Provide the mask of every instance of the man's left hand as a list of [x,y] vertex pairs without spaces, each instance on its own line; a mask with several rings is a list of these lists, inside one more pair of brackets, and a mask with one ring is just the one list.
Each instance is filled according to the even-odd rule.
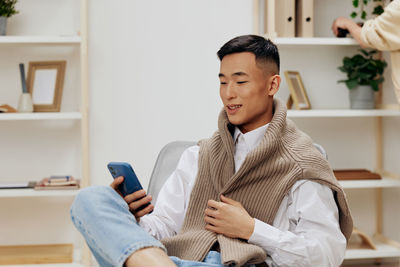
[[205,211],[205,215],[206,229],[213,232],[224,235],[231,238],[241,238],[247,240],[250,238],[254,230],[254,225],[255,223],[254,218],[251,217],[241,204],[241,203],[221,195],[221,202],[213,200],[209,200],[207,209]]

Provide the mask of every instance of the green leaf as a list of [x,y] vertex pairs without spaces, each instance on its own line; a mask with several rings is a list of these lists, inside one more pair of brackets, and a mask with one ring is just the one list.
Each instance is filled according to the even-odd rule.
[[373,79],[370,83],[371,86],[374,91],[379,91],[379,89],[378,82],[374,80]]
[[384,11],[383,7],[380,5],[379,5],[375,7],[372,13],[373,15],[377,15],[377,16],[381,15]]
[[362,11],[361,18],[361,19],[365,20],[367,15],[368,14],[364,11]]
[[352,2],[354,7],[357,8],[359,5],[359,0],[353,0]]
[[15,5],[17,2],[17,0],[0,0],[0,16],[9,17],[10,17],[13,15],[18,13],[19,12],[15,9]]
[[369,79],[372,75],[368,73],[360,72],[359,71],[358,76],[362,79]]
[[368,0],[363,0],[364,5],[367,5],[368,4]]
[[363,49],[359,49],[360,53],[361,51],[363,55],[364,54],[366,56],[370,55],[369,54],[369,52]]
[[357,79],[358,76],[359,78],[359,75],[357,71],[353,71],[355,72],[351,72],[349,75],[349,79]]
[[349,15],[353,18],[356,18],[357,17],[357,13],[354,11]]
[[348,80],[345,82],[347,87],[349,88],[347,89],[352,89],[356,87],[358,84],[357,79],[350,79],[352,80]]

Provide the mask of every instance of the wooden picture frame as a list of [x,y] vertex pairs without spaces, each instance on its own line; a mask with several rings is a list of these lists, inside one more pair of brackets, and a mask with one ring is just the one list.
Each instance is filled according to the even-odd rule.
[[28,90],[32,97],[32,101],[35,112],[60,112],[61,101],[64,83],[66,61],[38,61],[36,62],[29,62],[29,65],[27,81]]
[[309,100],[307,94],[300,76],[299,72],[295,71],[285,71],[284,74],[289,88],[290,94],[287,104],[287,107],[289,110],[294,103],[296,109],[300,110],[305,109],[311,109],[311,105]]

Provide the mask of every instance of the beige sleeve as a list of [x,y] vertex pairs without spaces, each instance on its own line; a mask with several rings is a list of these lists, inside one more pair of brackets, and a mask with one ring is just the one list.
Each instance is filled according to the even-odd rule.
[[386,7],[384,13],[383,13],[375,19],[366,21],[361,31],[361,37],[362,41],[370,47],[377,49],[381,51],[393,51],[400,50],[400,0],[394,0]]

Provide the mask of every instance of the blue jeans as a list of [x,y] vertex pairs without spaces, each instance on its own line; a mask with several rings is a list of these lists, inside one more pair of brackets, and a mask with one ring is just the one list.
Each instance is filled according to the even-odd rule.
[[[70,210],[72,221],[76,227],[84,237],[93,254],[101,267],[116,266],[122,266],[128,257],[137,250],[147,247],[157,247],[166,251],[162,243],[154,238],[138,225],[135,218],[131,213],[127,204],[115,190],[108,186],[91,186],[81,190],[76,197],[72,205]],[[186,267],[207,266],[218,267],[225,266],[221,264],[220,253],[214,251],[210,251],[203,262],[196,262],[183,260],[176,257],[170,257],[177,266]]]

